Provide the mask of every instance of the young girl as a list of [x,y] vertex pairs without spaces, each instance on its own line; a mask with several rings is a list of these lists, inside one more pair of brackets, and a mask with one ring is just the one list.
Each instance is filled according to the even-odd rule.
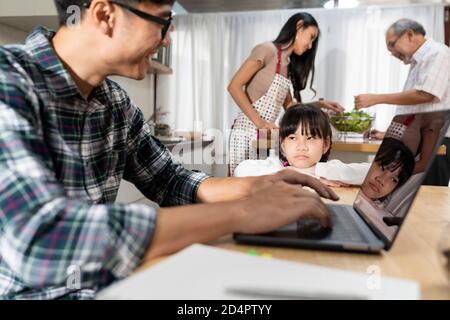
[[[310,85],[312,90],[312,84],[314,80],[314,65],[320,31],[316,21],[309,13],[299,13],[292,16],[283,27],[278,36],[273,42],[267,42],[257,45],[252,51],[250,56],[243,64],[230,82],[228,89],[232,97],[241,110],[234,122],[230,138],[229,153],[230,157],[229,164],[229,174],[233,175],[234,170],[239,163],[251,157],[251,142],[257,138],[257,129],[277,129],[275,122],[283,108],[290,106],[293,100],[290,93],[291,85],[293,88],[294,98],[301,103],[300,92],[306,88],[308,78],[311,77]],[[327,101],[319,101],[316,106],[339,112],[344,110],[338,103]]]
[[[401,190],[400,187],[411,181],[417,184],[417,179],[411,178],[415,164],[414,156],[410,148],[402,141],[396,138],[389,137],[384,139],[376,156],[363,183],[354,204],[361,210],[368,213],[369,218],[383,233],[387,237],[392,240],[399,226],[403,220],[405,210],[400,207],[401,212],[396,209],[397,205],[391,206],[391,201],[396,194],[396,190]],[[402,191],[406,198],[413,196],[410,192]],[[392,133],[392,127],[397,126],[394,122],[390,128]],[[396,137],[401,138],[400,134]]]
[[405,145],[405,143],[398,139],[389,137],[384,139],[376,156],[361,187],[361,192],[379,209],[384,209],[393,193],[396,190],[401,186],[412,176],[415,164],[415,160],[412,152],[409,147]]
[[247,160],[238,165],[234,174],[236,176],[252,176],[268,174],[272,174],[287,167],[294,170],[320,178],[323,182],[329,185],[334,186],[361,185],[369,169],[370,163],[360,163],[346,164],[338,160],[334,160],[328,161],[332,142],[332,131],[327,117],[320,109],[316,103],[309,104],[300,104],[293,106],[287,110],[281,121],[280,130],[281,154],[281,160],[273,154],[265,160]]

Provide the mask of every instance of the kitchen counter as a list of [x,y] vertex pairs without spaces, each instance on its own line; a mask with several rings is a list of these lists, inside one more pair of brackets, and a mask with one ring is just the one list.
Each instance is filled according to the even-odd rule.
[[[333,140],[332,149],[333,151],[342,152],[352,152],[371,153],[375,154],[378,150],[381,144],[382,140],[373,140],[358,138],[348,138],[344,140]],[[446,155],[446,146],[442,144],[438,150],[438,155]]]
[[[338,152],[350,152],[371,153],[375,154],[378,150],[381,144],[382,140],[372,140],[360,138],[345,138],[347,139],[333,140],[332,145],[332,150]],[[270,140],[259,140],[258,143],[255,139],[252,144],[254,148],[263,149],[272,149],[272,144]],[[446,149],[445,145],[441,145],[438,151],[438,155],[446,155]]]
[[[350,138],[348,137],[344,139],[333,140],[331,153],[329,159],[338,159],[346,163],[372,162],[381,144],[382,140],[372,140],[360,138]],[[258,154],[263,159],[267,156],[268,150],[272,148],[272,141],[261,139],[252,141],[252,146],[257,149]],[[441,145],[437,152],[437,155],[446,155],[446,149],[445,145]]]
[[[241,245],[234,242],[231,236],[226,236],[218,240],[210,242],[209,245],[229,250],[247,253],[251,250],[269,254],[275,259],[279,259],[356,272],[368,273],[375,265],[383,277],[397,277],[417,281],[421,287],[421,299],[450,299],[450,286],[448,282],[450,271],[446,272],[442,254],[439,244],[450,220],[450,187],[440,187],[422,186],[407,218],[391,250],[379,254],[361,254],[327,251],[271,247],[267,246],[256,247],[249,245]],[[333,188],[340,198],[339,203],[351,205],[358,191],[358,188]],[[144,261],[137,272],[143,271],[156,266],[168,257],[160,257]]]

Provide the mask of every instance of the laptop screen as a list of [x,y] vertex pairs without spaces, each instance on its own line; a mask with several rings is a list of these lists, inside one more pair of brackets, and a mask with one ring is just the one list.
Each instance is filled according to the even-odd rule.
[[443,152],[441,144],[450,123],[450,110],[418,114],[407,114],[394,117],[377,152],[354,203],[354,207],[360,215],[385,242],[388,246],[392,244],[423,180],[427,170],[430,166],[436,152]]

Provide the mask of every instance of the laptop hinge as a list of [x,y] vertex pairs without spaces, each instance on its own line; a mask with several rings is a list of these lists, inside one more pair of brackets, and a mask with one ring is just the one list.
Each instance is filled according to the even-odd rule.
[[363,221],[369,228],[373,233],[383,244],[385,249],[389,247],[391,243],[392,242],[383,235],[385,234],[383,234],[362,214],[361,213],[355,205],[356,204],[353,204],[353,208],[359,216]]

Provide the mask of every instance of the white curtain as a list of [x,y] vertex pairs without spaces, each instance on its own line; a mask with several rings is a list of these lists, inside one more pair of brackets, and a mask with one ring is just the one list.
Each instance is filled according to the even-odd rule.
[[[422,23],[428,36],[443,43],[444,38],[444,11],[442,5],[417,5],[405,7],[373,7],[350,9],[307,9],[252,12],[184,15],[175,17],[175,31],[172,36],[172,66],[175,74],[168,76],[161,76],[159,81],[158,104],[170,112],[167,121],[176,129],[195,130],[215,128],[225,132],[230,128],[235,117],[239,110],[225,89],[233,75],[248,56],[252,48],[259,43],[273,40],[289,17],[299,11],[307,11],[315,17],[321,30],[321,36],[316,61],[316,74],[313,86],[317,92],[316,98],[309,89],[301,93],[305,102],[318,99],[320,97],[340,102],[347,110],[353,109],[353,96],[362,93],[385,93],[401,91],[409,69],[390,55],[386,48],[384,34],[389,25],[401,18],[410,18]],[[387,127],[395,111],[395,107],[389,106],[371,107],[368,112],[376,115],[376,127],[381,130]]]

